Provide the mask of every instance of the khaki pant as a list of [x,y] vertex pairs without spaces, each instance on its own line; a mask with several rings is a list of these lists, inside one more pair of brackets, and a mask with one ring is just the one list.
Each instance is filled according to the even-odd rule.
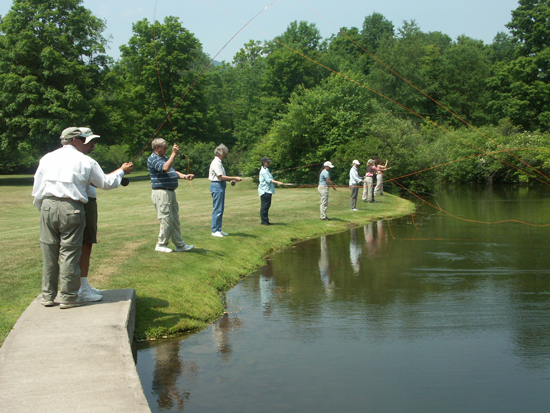
[[41,219],[40,238],[43,262],[42,296],[44,300],[53,300],[56,296],[59,288],[61,303],[67,303],[77,301],[77,294],[80,287],[80,270],[78,262],[81,252],[85,223],[85,212],[83,203],[71,200],[49,197],[44,199],[41,208]]
[[320,218],[323,219],[327,218],[326,213],[328,205],[329,193],[329,187],[327,186],[318,186],[318,191],[320,195]]
[[375,195],[379,193],[382,195],[383,195],[383,182],[384,178],[383,174],[377,174],[376,177],[376,181],[377,183],[374,189],[374,193]]
[[158,245],[167,246],[171,238],[176,247],[181,247],[185,246],[185,242],[183,240],[181,235],[179,213],[179,206],[176,197],[175,191],[160,189],[152,190],[152,200],[157,212],[157,216],[160,222],[160,230],[158,238]]
[[373,177],[366,177],[365,180],[363,187],[362,201],[365,202],[365,201],[372,202],[374,201],[373,186]]

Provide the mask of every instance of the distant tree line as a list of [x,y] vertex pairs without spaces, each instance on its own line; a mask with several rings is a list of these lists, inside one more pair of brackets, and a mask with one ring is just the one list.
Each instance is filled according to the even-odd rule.
[[[59,146],[59,133],[68,126],[89,126],[102,137],[94,155],[106,169],[135,158],[172,107],[178,105],[157,135],[182,146],[187,157],[178,167],[205,177],[216,144],[225,143],[230,149],[229,174],[255,175],[262,155],[273,158],[272,170],[284,170],[277,178],[300,183],[314,183],[320,163],[330,159],[337,167],[334,172],[336,182],[346,184],[351,159],[365,160],[375,155],[391,161],[390,177],[409,175],[398,182],[418,190],[440,182],[518,182],[545,181],[550,169],[550,43],[550,0],[520,0],[506,31],[497,33],[491,45],[463,35],[454,40],[442,32],[423,32],[413,19],[397,27],[378,12],[365,17],[362,28],[345,28],[324,40],[314,23],[292,21],[285,32],[270,42],[248,41],[229,63],[213,65],[192,85],[210,60],[198,39],[173,16],[155,24],[146,19],[133,23],[133,34],[116,62],[106,54],[105,23],[83,7],[80,0],[14,0],[11,10],[0,18],[0,173],[33,172],[41,155]],[[142,165],[150,151],[148,147],[136,162]]]

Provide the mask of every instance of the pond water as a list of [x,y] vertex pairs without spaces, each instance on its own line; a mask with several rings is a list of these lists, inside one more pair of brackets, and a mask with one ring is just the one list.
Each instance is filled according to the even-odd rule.
[[302,243],[273,255],[265,266],[227,293],[228,314],[209,328],[183,338],[142,344],[138,349],[137,366],[147,398],[153,412],[307,412],[548,412],[550,408],[550,227],[531,226],[515,222],[488,224],[457,219],[494,222],[509,219],[538,224],[550,224],[550,187],[513,187],[499,188],[448,188],[427,201],[451,213],[454,217],[419,202],[415,215],[392,221],[380,221]]

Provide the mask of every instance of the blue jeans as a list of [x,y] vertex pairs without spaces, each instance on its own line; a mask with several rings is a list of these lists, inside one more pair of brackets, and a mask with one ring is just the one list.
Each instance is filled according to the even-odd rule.
[[221,231],[222,227],[223,214],[224,210],[225,197],[226,181],[212,181],[210,187],[210,191],[212,195],[213,201],[212,226],[212,233],[216,232]]

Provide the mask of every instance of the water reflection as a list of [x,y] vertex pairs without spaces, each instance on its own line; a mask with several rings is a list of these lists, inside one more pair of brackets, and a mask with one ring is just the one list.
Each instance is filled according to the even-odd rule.
[[227,313],[212,326],[212,336],[220,358],[225,361],[229,361],[232,353],[232,348],[229,335],[230,332],[241,328],[243,323],[236,314],[231,315]]
[[320,256],[318,262],[319,267],[320,277],[326,296],[330,298],[333,294],[334,286],[330,276],[329,253],[326,236],[321,236],[320,243]]
[[[149,398],[153,411],[228,411],[243,412],[278,411],[465,412],[547,412],[550,399],[550,271],[547,258],[548,230],[513,224],[486,226],[460,221],[420,205],[415,215],[389,222],[379,221],[338,234],[320,237],[273,255],[266,265],[227,294],[230,312],[206,331],[188,337],[178,346],[171,343],[138,354],[138,368],[146,389],[154,396]],[[437,204],[467,218],[476,211],[484,220],[508,219],[515,214],[534,220],[550,219],[550,193],[506,189],[501,193],[493,188],[475,192],[447,192],[438,196]]]
[[180,389],[177,384],[178,378],[182,375],[193,377],[197,374],[198,370],[196,363],[183,363],[179,356],[180,344],[180,340],[168,340],[155,348],[155,365],[152,384],[152,390],[157,397],[156,401],[157,405],[160,410],[168,410],[183,411],[184,407],[190,396],[189,392]]

